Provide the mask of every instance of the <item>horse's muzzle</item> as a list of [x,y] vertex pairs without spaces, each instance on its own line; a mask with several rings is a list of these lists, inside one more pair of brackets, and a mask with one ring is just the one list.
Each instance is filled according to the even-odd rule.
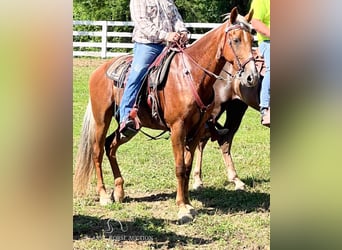
[[253,87],[257,85],[258,84],[259,76],[254,60],[250,60],[249,62],[245,64],[243,69],[238,75],[239,78],[241,82],[241,84],[247,87]]

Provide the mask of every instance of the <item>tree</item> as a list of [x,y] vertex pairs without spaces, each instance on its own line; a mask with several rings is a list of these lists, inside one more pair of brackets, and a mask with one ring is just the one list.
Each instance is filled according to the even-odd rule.
[[[210,1],[204,0],[174,0],[185,22],[215,22],[217,23],[222,22],[222,15],[230,12],[233,7],[237,6],[240,13],[244,16],[248,12],[251,0],[214,0]],[[103,20],[130,21],[129,2],[128,0],[74,0],[73,4],[73,20]]]
[[105,20],[109,21],[112,20],[125,21],[129,21],[130,19],[129,5],[129,1],[125,0],[85,0],[87,1],[81,0],[74,0],[73,5],[73,20],[91,20],[96,21]]
[[214,0],[210,1],[204,0],[175,0],[175,2],[178,7],[181,14],[186,22],[213,22],[218,23],[222,22],[222,16],[230,12],[232,8],[236,6],[241,14],[247,14],[250,4],[250,0]]

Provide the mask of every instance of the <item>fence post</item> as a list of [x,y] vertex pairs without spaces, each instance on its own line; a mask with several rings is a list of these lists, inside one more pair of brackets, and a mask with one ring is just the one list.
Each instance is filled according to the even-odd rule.
[[102,27],[101,44],[101,58],[106,58],[107,54],[107,28],[108,26],[107,21],[102,21]]

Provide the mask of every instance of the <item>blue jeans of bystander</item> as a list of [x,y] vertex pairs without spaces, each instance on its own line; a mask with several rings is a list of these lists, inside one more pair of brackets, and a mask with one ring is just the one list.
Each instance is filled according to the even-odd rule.
[[270,107],[270,41],[264,41],[259,44],[259,48],[260,54],[264,57],[266,69],[264,77],[262,81],[261,87],[260,98],[260,108],[266,108]]

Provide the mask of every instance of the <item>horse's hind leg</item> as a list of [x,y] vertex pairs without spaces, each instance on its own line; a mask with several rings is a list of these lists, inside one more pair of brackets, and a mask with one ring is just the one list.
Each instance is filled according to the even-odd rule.
[[240,100],[231,100],[226,109],[226,121],[224,127],[229,129],[228,133],[222,137],[218,139],[218,143],[221,149],[223,159],[225,163],[227,171],[228,179],[231,183],[232,181],[235,185],[235,190],[245,190],[245,185],[239,178],[236,172],[232,158],[231,153],[231,149],[232,143],[234,136],[238,129],[241,123],[243,117],[248,106]]
[[106,205],[110,203],[111,203],[111,195],[107,194],[105,186],[103,179],[102,164],[104,152],[105,137],[109,126],[110,124],[111,119],[112,118],[108,117],[101,122],[96,123],[95,139],[95,143],[93,147],[93,159],[95,164],[95,168],[97,180],[97,193],[99,194],[100,198],[100,204],[102,205]]
[[117,150],[120,145],[128,141],[134,137],[127,137],[119,139],[120,137],[119,129],[118,129],[106,138],[105,148],[106,150],[106,154],[109,160],[112,170],[114,177],[114,183],[115,187],[114,192],[114,200],[117,202],[122,202],[124,198],[124,187],[123,189],[124,180],[121,174],[121,172],[119,168],[117,160],[116,155]]

